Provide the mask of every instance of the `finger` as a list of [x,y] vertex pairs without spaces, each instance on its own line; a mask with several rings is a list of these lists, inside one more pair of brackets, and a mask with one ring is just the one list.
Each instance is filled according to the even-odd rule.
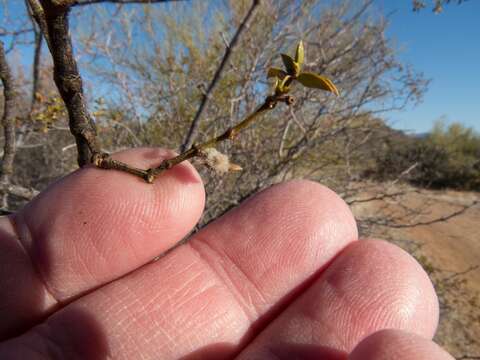
[[[0,334],[4,335],[14,330],[14,324],[25,325],[55,308],[60,303],[66,303],[75,297],[121,276],[148,262],[169,248],[185,236],[198,220],[204,205],[204,190],[199,176],[191,165],[182,163],[160,176],[154,184],[147,184],[134,176],[116,171],[106,171],[91,167],[79,170],[61,180],[42,193],[11,219],[11,223],[6,217],[1,220],[3,231],[0,241],[0,248],[8,251],[0,250],[2,292],[0,296]],[[172,155],[169,151],[154,149],[138,149],[115,154],[116,158],[139,167],[147,168]]]
[[292,357],[285,352],[285,347],[291,347],[307,345],[317,348],[317,358],[327,357],[324,351],[350,352],[360,340],[378,330],[386,328],[404,329],[431,338],[435,331],[438,319],[438,306],[437,299],[429,278],[417,262],[408,254],[396,246],[380,241],[363,240],[352,244],[339,255],[328,268],[302,296],[290,305],[242,354],[238,359],[287,359]]
[[351,360],[361,360],[365,359],[376,360],[388,360],[392,359],[399,360],[454,360],[454,358],[432,341],[417,335],[403,331],[397,330],[389,329],[377,332],[363,340],[354,350],[348,359]]
[[75,340],[83,336],[70,327],[72,314],[79,313],[86,324],[94,322],[94,326],[85,325],[80,328],[105,346],[99,346],[99,353],[103,349],[112,358],[172,359],[187,358],[200,358],[205,359],[226,358],[236,353],[299,291],[342,249],[357,237],[354,220],[345,203],[329,190],[312,182],[292,182],[273,187],[248,200],[244,204],[202,230],[189,243],[179,247],[162,258],[78,300],[50,318],[44,326],[38,327],[17,342],[27,342],[43,354],[42,345],[54,338],[58,348],[70,350],[89,357]]

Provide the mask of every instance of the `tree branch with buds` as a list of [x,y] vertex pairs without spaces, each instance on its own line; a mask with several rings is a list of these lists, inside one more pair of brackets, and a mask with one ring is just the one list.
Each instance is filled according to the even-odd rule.
[[240,133],[260,118],[264,113],[275,108],[278,103],[284,103],[288,106],[295,104],[295,98],[289,94],[293,83],[298,82],[307,87],[320,89],[331,92],[338,96],[339,92],[331,80],[326,77],[313,73],[300,71],[304,61],[304,43],[300,41],[296,49],[295,58],[285,54],[281,54],[285,69],[270,68],[266,76],[275,78],[274,93],[266,97],[263,103],[253,112],[236,125],[228,129],[222,134],[198,145],[194,144],[190,148],[174,158],[164,160],[158,167],[145,170],[132,167],[126,164],[113,159],[107,154],[95,154],[93,161],[96,166],[105,169],[114,169],[127,172],[140,177],[149,183],[153,182],[158,175],[186,160],[196,157],[201,158],[206,165],[222,172],[229,171],[237,171],[242,169],[237,165],[229,163],[222,154],[214,148],[222,142],[235,140]]
[[[32,14],[44,34],[53,58],[54,68],[54,79],[68,112],[70,129],[76,140],[78,152],[78,162],[81,167],[91,162],[96,166],[103,169],[112,169],[126,172],[142,178],[148,183],[152,183],[158,175],[184,161],[195,157],[201,159],[204,164],[221,172],[242,170],[239,165],[229,163],[228,157],[217,151],[215,147],[223,141],[232,141],[246,128],[251,125],[266,112],[275,108],[278,103],[285,103],[288,107],[296,101],[289,93],[293,83],[298,82],[306,87],[322,89],[333,93],[338,96],[339,92],[333,83],[328,78],[314,73],[300,71],[304,61],[304,47],[302,41],[297,45],[294,58],[284,54],[280,54],[286,69],[270,68],[266,76],[275,78],[275,85],[273,94],[266,97],[263,103],[253,112],[236,125],[228,129],[221,135],[213,138],[203,143],[191,145],[187,143],[189,148],[176,157],[164,160],[158,167],[147,169],[140,169],[113,159],[108,153],[101,152],[96,139],[96,129],[92,118],[87,109],[84,98],[82,80],[73,53],[72,41],[69,32],[68,14],[71,7],[79,2],[73,0],[28,0]],[[245,24],[259,2],[255,0],[243,24]]]

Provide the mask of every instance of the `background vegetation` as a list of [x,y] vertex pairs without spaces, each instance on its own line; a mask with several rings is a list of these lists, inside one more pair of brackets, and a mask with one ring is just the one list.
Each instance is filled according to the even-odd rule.
[[375,159],[376,163],[371,175],[377,179],[383,181],[390,179],[403,169],[414,164],[415,168],[410,171],[406,179],[414,185],[423,187],[440,189],[449,188],[480,191],[480,136],[471,129],[463,126],[459,123],[453,123],[447,126],[439,120],[434,126],[430,133],[420,136],[408,136],[400,134],[389,139],[384,143],[382,151],[377,153]]
[[[397,185],[407,182],[416,187],[440,189],[480,190],[480,135],[460,124],[445,125],[439,121],[430,133],[420,136],[408,135],[390,128],[382,119],[383,114],[420,102],[429,82],[411,66],[399,60],[398,51],[385,34],[389,22],[367,1],[266,0],[256,9],[254,20],[249,23],[208,101],[194,140],[201,141],[221,133],[253,111],[273,86],[266,78],[266,68],[280,65],[279,52],[292,52],[299,39],[304,41],[306,49],[305,69],[324,74],[333,80],[342,93],[340,98],[300,86],[293,92],[298,101],[293,107],[279,106],[232,143],[223,145],[219,148],[245,171],[219,176],[200,166],[207,189],[207,206],[200,227],[214,219],[252,194],[274,183],[300,177],[313,179],[331,187],[352,204],[387,199],[397,202],[408,190]],[[84,81],[89,109],[95,120],[102,149],[108,153],[137,146],[159,146],[179,150],[199,106],[232,38],[252,3],[246,0],[178,2],[159,5],[100,4],[74,7],[71,16],[75,53]],[[0,31],[13,71],[18,98],[15,110],[16,155],[14,171],[10,183],[30,190],[32,195],[65,174],[77,168],[75,142],[69,132],[67,112],[53,82],[52,64],[38,29],[25,8],[15,1],[3,1],[4,17]],[[379,227],[417,226],[424,207],[405,204],[403,215],[385,213],[358,218],[361,230],[364,235],[376,234]],[[442,270],[429,265],[428,258],[417,255],[431,272],[440,294],[461,288],[462,274],[453,277],[455,285],[443,283]],[[5,185],[2,189],[3,211],[14,211],[31,197],[20,196]],[[470,203],[453,213],[442,214],[430,221],[442,221],[475,205]],[[462,354],[463,340],[447,349],[457,354]],[[440,331],[439,343],[448,345],[449,333]],[[462,324],[466,329],[477,321],[473,315]],[[473,302],[465,293],[459,290],[455,296]],[[480,344],[470,341],[471,350],[480,352]],[[31,54],[32,62],[21,59],[22,54]],[[407,246],[414,254],[418,250]]]

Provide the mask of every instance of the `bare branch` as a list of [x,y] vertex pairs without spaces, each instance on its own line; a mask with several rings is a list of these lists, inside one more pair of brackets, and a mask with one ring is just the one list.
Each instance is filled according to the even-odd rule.
[[[426,221],[421,221],[413,223],[395,224],[390,223],[386,226],[393,228],[406,228],[413,227],[430,225],[435,223],[448,221],[448,220],[463,214],[464,213],[478,204],[480,204],[480,201],[477,200],[470,204],[465,206],[460,209],[449,214]],[[384,225],[379,223],[378,225]]]
[[73,2],[72,6],[79,6],[90,5],[106,3],[117,4],[148,4],[163,3],[170,2],[185,1],[183,0],[77,0]]
[[28,0],[25,1],[29,16],[33,26],[34,36],[34,57],[32,67],[32,89],[30,109],[30,117],[34,109],[37,102],[37,95],[39,91],[39,82],[41,59],[41,55],[43,44],[43,38],[42,33],[37,24],[29,4]]
[[126,172],[139,177],[150,183],[154,181],[156,176],[186,160],[196,157],[203,157],[206,151],[222,142],[229,140],[234,141],[240,133],[255,122],[261,115],[270,110],[274,109],[279,102],[283,102],[288,106],[292,105],[295,100],[292,96],[283,94],[275,94],[266,97],[264,103],[257,108],[253,113],[249,115],[236,125],[228,129],[221,135],[214,137],[199,145],[194,145],[174,158],[163,160],[159,166],[145,170],[133,167],[119,161],[113,159],[107,154],[96,153],[93,157],[93,163],[98,167],[105,169],[114,169]]
[[347,200],[346,201],[347,205],[352,205],[358,203],[362,203],[387,199],[390,198],[395,198],[402,195],[406,195],[404,191],[399,191],[401,192],[389,193],[383,193],[373,196],[366,198]]
[[15,153],[15,119],[14,115],[15,107],[15,89],[12,75],[6,59],[3,42],[0,41],[0,77],[3,84],[4,100],[4,111],[2,119],[2,124],[4,131],[5,141],[3,159],[1,167],[0,183],[7,184],[10,182],[10,177],[13,172],[13,164]]
[[44,10],[39,0],[27,0],[28,2],[28,9],[29,13],[34,19],[44,35],[51,52],[51,46],[48,34],[48,27],[45,18]]
[[35,44],[33,65],[32,72],[33,72],[31,101],[30,110],[30,115],[34,110],[35,106],[37,102],[39,92],[40,84],[39,79],[40,75],[41,55],[42,50],[43,38],[41,33],[35,30]]
[[9,184],[5,184],[7,185],[0,185],[0,191],[22,198],[26,200],[30,200],[34,197],[39,193],[37,190],[17,185]]
[[197,134],[201,117],[206,107],[206,105],[229,59],[237,44],[239,38],[253,16],[255,10],[260,3],[260,0],[253,0],[251,6],[227,48],[223,58],[212,79],[205,93],[202,97],[202,101],[192,122],[184,142],[181,147],[181,152],[182,152],[191,147]]
[[18,30],[10,31],[4,29],[0,29],[0,36],[16,36],[28,33],[30,33],[33,29],[28,28],[26,29],[22,29]]
[[35,18],[47,39],[49,39],[49,45],[54,64],[54,79],[59,91],[66,106],[69,116],[69,123],[70,129],[76,140],[78,152],[78,163],[80,167],[90,162],[92,154],[97,153],[99,148],[96,142],[96,129],[93,120],[88,112],[84,98],[82,80],[74,57],[72,44],[69,31],[68,13],[72,0],[65,1],[55,0],[41,0],[41,5],[34,0],[28,0]]
[[0,77],[3,84],[4,100],[4,111],[2,119],[2,124],[4,131],[4,136],[5,140],[2,163],[0,170],[0,192],[2,195],[2,210],[8,210],[8,194],[10,194],[29,200],[37,194],[35,190],[16,185],[11,185],[11,176],[13,173],[14,158],[16,149],[15,138],[15,116],[14,112],[16,107],[16,96],[15,87],[12,75],[6,59],[3,42],[0,41]]

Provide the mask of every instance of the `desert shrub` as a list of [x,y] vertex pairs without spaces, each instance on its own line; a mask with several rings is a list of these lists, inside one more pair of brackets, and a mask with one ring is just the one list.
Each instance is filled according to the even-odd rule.
[[381,151],[376,152],[374,169],[369,172],[370,176],[382,181],[391,180],[403,172],[403,177],[414,185],[431,188],[449,188],[469,190],[480,190],[480,136],[471,129],[458,123],[454,123],[448,126],[439,121],[434,126],[432,130],[428,135],[420,137],[408,136],[393,136],[384,142]]
[[439,170],[439,176],[435,180],[434,186],[460,188],[470,190],[480,190],[480,134],[476,133],[472,128],[465,127],[459,123],[453,123],[447,127],[443,122],[437,122],[426,140],[428,145],[443,149],[447,155],[447,159],[443,167]]

